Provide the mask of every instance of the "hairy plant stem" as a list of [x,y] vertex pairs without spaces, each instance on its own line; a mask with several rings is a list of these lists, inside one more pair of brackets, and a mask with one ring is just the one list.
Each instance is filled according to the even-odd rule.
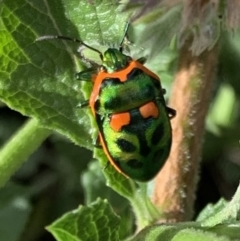
[[218,49],[216,47],[209,51],[206,51],[199,56],[193,56],[189,49],[190,43],[188,41],[180,51],[179,65],[174,84],[169,106],[177,110],[177,116],[172,120],[173,140],[171,153],[165,165],[155,180],[155,188],[152,199],[154,204],[162,210],[164,214],[164,221],[176,222],[190,220],[193,214],[193,207],[199,171],[199,165],[201,157],[201,148],[203,141],[205,117],[210,103],[210,99],[212,92],[217,62]]
[[48,129],[40,127],[37,120],[33,119],[29,119],[24,126],[20,128],[10,140],[4,145],[0,151],[0,187],[4,186],[10,178],[19,168],[24,162],[41,144],[51,133],[52,131]]

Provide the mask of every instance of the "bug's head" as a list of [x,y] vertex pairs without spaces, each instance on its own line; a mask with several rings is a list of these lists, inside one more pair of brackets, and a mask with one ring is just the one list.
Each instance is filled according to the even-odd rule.
[[110,48],[104,52],[102,59],[102,65],[106,70],[109,73],[115,72],[125,68],[128,64],[131,59],[129,56],[123,54],[120,50],[114,48]]

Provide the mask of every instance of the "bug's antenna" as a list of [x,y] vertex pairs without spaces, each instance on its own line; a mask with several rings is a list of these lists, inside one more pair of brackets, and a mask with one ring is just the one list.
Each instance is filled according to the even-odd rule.
[[129,27],[130,23],[128,21],[125,26],[124,33],[124,35],[120,43],[120,47],[122,47],[123,44],[127,34],[127,31]]
[[39,37],[35,40],[37,41],[41,41],[55,39],[59,39],[64,40],[71,41],[79,43],[84,46],[98,53],[101,59],[103,59],[103,57],[102,53],[98,50],[88,45],[81,40],[77,39],[64,36],[54,35],[47,35]]

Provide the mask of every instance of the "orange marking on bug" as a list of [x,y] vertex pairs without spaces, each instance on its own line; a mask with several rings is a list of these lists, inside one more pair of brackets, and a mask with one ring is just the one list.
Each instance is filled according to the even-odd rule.
[[128,112],[123,112],[125,113],[120,113],[114,114],[111,116],[110,125],[112,129],[116,132],[122,131],[121,130],[121,129],[124,125],[128,125],[130,122],[130,113]]
[[95,82],[99,82],[100,79],[100,82],[106,78],[116,78],[120,79],[121,82],[123,82],[127,81],[127,75],[133,70],[131,69],[137,68],[143,70],[143,72],[144,72],[156,79],[159,80],[159,77],[144,66],[140,63],[134,60],[130,62],[128,66],[125,66],[127,67],[123,69],[112,73],[109,73],[104,71],[100,71],[96,77],[94,81]]
[[140,107],[139,110],[143,118],[145,118],[145,119],[149,117],[157,118],[159,115],[159,110],[154,102],[148,102],[148,103]]

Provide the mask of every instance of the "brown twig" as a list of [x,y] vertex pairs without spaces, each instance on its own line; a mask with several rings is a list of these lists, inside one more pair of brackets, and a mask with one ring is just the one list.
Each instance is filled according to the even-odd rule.
[[172,120],[173,138],[172,148],[170,156],[164,167],[155,180],[155,189],[152,200],[156,206],[162,209],[166,221],[183,221],[190,220],[193,214],[193,206],[199,171],[199,165],[201,157],[201,148],[203,141],[205,117],[209,106],[212,90],[217,62],[217,55],[218,51],[216,46],[211,51],[206,51],[199,56],[193,56],[189,48],[189,42],[186,42],[180,51],[179,66],[175,79],[172,94],[170,101],[169,106],[177,110],[177,116]]

